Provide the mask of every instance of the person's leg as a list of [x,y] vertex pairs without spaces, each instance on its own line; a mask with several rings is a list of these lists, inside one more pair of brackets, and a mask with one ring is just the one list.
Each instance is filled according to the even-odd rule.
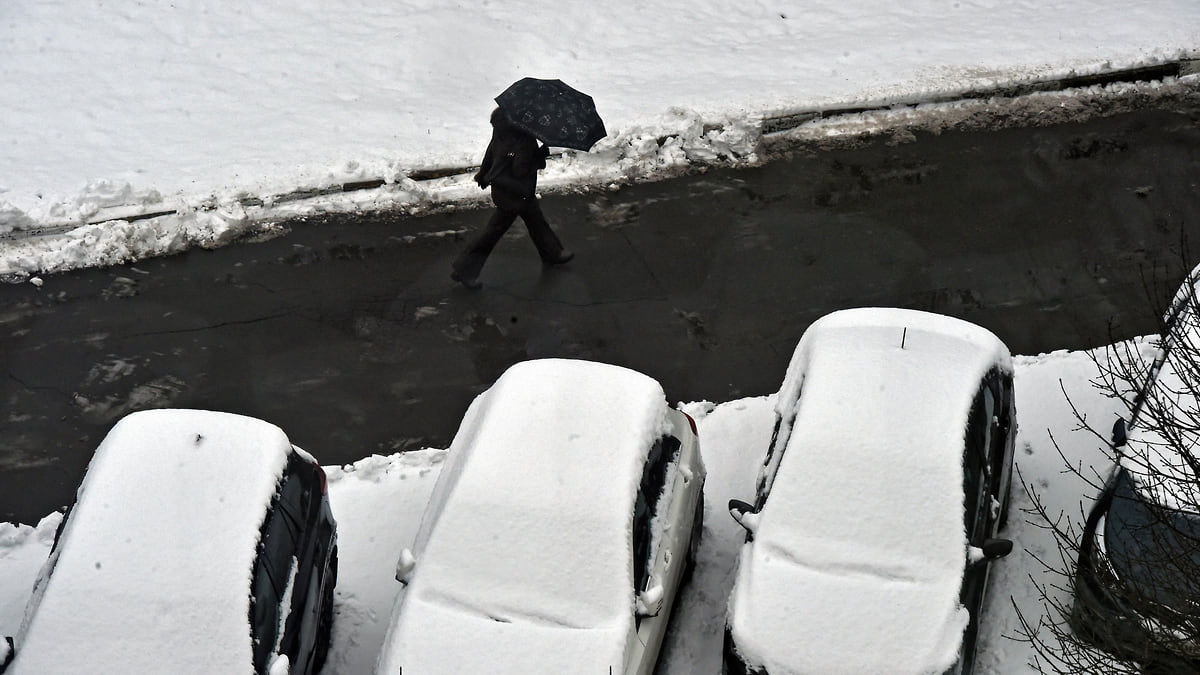
[[517,213],[496,208],[485,227],[475,236],[452,264],[452,278],[458,281],[473,281],[477,279],[488,257],[496,245],[515,220]]
[[548,223],[540,207],[539,200],[535,197],[526,200],[520,214],[529,232],[530,237],[535,245],[542,260],[546,264],[562,264],[573,258],[573,254],[565,250],[561,242]]

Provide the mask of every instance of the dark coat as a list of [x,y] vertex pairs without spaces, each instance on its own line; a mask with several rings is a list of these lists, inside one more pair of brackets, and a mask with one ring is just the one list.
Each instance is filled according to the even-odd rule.
[[479,169],[473,179],[483,188],[491,187],[493,201],[499,208],[510,211],[520,211],[525,200],[534,197],[537,181],[537,171],[545,167],[549,149],[545,146],[540,146],[533,136],[511,124],[500,108],[496,108],[491,115],[493,134]]

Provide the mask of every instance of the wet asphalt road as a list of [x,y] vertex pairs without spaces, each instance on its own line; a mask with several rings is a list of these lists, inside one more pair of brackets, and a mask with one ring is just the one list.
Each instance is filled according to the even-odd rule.
[[871,142],[863,147],[800,156],[748,170],[722,170],[602,193],[546,196],[543,209],[577,258],[568,267],[543,270],[520,225],[501,243],[482,274],[482,292],[455,287],[446,276],[467,230],[480,226],[489,214],[475,209],[418,218],[397,216],[339,217],[293,224],[288,235],[268,241],[47,277],[44,285],[0,285],[0,519],[31,523],[69,501],[92,451],[114,421],[135,408],[171,406],[229,410],[268,419],[328,465],[424,446],[447,446],[469,401],[517,360],[546,357],[588,358],[633,367],[661,380],[671,401],[725,400],[774,392],[802,330],[825,312],[852,306],[893,305],[948,313],[989,327],[1018,354],[1085,348],[1156,331],[1155,313],[1193,262],[1185,244],[1200,236],[1200,114],[1191,110],[1150,110],[1046,128],[921,135],[912,143]]

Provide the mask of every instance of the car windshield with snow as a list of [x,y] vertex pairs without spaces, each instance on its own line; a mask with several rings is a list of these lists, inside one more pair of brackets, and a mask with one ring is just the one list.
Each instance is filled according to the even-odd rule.
[[1011,551],[1011,542],[995,538],[1008,510],[1015,422],[1011,356],[1005,345],[989,331],[959,319],[911,310],[864,308],[830,313],[810,326],[797,346],[776,401],[776,427],[760,472],[754,504],[731,499],[729,512],[747,530],[728,607],[724,663],[726,673],[784,674],[969,672],[990,561]]
[[694,423],[686,414],[668,407],[661,385],[649,377],[621,367],[578,360],[548,359],[516,363],[471,404],[451,445],[413,545],[401,554],[396,577],[404,583],[376,670],[382,674],[614,672],[652,673],[674,600],[690,566],[702,521],[704,470]]
[[1200,430],[1197,426],[1200,335],[1200,267],[1195,268],[1181,286],[1166,313],[1162,337],[1129,404],[1129,414],[1114,424],[1111,442],[1116,458],[1105,484],[1088,515],[1080,541],[1074,581],[1075,595],[1069,618],[1074,635],[1119,657],[1139,662],[1150,672],[1200,673],[1200,645],[1195,628],[1200,617],[1200,476]]
[[130,414],[113,427],[96,451],[72,505],[59,526],[49,558],[40,573],[15,642],[15,655],[8,674],[101,673],[231,673],[310,674],[320,669],[329,645],[337,568],[336,527],[327,496],[325,474],[313,457],[291,444],[282,430],[264,421],[233,414],[194,410],[153,410]]

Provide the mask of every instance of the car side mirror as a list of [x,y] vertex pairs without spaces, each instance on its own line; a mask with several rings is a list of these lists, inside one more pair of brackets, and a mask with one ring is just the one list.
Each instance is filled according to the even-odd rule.
[[1126,445],[1127,441],[1127,425],[1125,419],[1118,418],[1113,426],[1111,438],[1113,448],[1120,448]]
[[652,580],[652,585],[643,592],[638,594],[636,601],[636,608],[638,617],[653,617],[658,615],[661,611],[664,604],[664,589],[661,583]]
[[735,499],[730,499],[728,503],[728,509],[732,518],[748,532],[752,534],[756,530],[758,521],[756,513],[753,506],[746,502]]
[[994,560],[1008,555],[1013,550],[1013,542],[1008,539],[988,539],[983,544],[981,548],[984,560]]
[[410,579],[412,573],[416,565],[415,557],[410,549],[404,548],[401,552],[397,562],[395,576],[396,580],[401,583],[407,585]]
[[4,673],[15,657],[15,649],[13,637],[5,637],[3,643],[0,643],[0,673]]

